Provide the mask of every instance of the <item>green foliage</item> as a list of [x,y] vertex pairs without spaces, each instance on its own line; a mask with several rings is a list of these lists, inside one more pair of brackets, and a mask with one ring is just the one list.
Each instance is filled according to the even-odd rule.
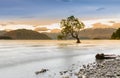
[[57,36],[58,41],[59,40],[61,40],[65,37],[64,36],[60,34],[60,35]]
[[120,39],[120,27],[119,30],[118,28],[116,32],[113,32],[112,37],[111,35],[111,39]]
[[78,19],[73,16],[71,16],[66,19],[62,19],[60,23],[62,31],[61,29],[61,35],[64,35],[62,36],[66,38],[71,36],[76,39],[79,40],[79,34],[80,30],[84,28],[84,26],[85,26],[83,22],[79,21]]
[[0,39],[7,39],[5,40],[13,39],[11,37],[7,36],[0,36]]
[[114,31],[111,37],[111,39],[115,39],[116,37],[116,35]]

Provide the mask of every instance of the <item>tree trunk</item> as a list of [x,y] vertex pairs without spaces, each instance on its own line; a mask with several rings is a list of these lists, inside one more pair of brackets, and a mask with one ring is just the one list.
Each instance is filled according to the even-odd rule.
[[72,37],[78,40],[77,41],[76,43],[81,43],[80,40],[78,36],[78,35],[77,33],[75,37],[73,33],[71,33]]
[[77,42],[75,43],[81,43],[79,38],[75,38],[77,39]]

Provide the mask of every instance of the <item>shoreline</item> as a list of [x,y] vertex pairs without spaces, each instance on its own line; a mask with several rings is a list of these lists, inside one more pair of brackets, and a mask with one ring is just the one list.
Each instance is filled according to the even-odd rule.
[[110,59],[104,60],[100,62],[96,62],[91,64],[89,64],[85,66],[83,66],[83,68],[78,71],[80,72],[76,73],[77,78],[78,77],[79,78],[120,78],[120,57],[116,59]]
[[[79,66],[75,64],[72,64],[72,68],[71,68],[68,70],[61,71],[58,73],[54,73],[53,77],[56,78],[120,78],[120,56],[116,56],[118,57],[116,59],[112,59],[98,60],[96,62],[90,63],[86,65]],[[47,72],[42,72],[44,73],[40,73],[40,75],[45,74],[47,74]],[[44,77],[47,78],[51,78],[50,74],[48,77]]]
[[[80,71],[73,73],[77,78],[120,78],[120,56],[116,56],[118,57],[116,59],[112,59],[98,60],[98,62],[91,63],[86,65],[83,65],[81,69],[78,70]],[[65,78],[72,78],[69,76],[65,76],[67,77],[62,77]]]

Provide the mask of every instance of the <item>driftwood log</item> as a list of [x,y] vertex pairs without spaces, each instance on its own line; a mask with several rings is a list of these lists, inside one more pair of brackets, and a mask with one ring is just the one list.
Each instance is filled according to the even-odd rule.
[[116,55],[112,54],[105,54],[101,53],[103,54],[96,54],[95,58],[96,56],[96,59],[115,59],[116,57]]

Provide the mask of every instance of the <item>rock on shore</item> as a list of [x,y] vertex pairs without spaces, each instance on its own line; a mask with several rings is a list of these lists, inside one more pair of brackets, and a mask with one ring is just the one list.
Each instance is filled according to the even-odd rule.
[[110,59],[108,60],[104,60],[104,61],[100,63],[101,62],[96,63],[98,62],[90,64],[89,63],[86,67],[85,65],[82,69],[81,68],[77,74],[76,72],[76,76],[79,78],[120,78],[120,59]]

